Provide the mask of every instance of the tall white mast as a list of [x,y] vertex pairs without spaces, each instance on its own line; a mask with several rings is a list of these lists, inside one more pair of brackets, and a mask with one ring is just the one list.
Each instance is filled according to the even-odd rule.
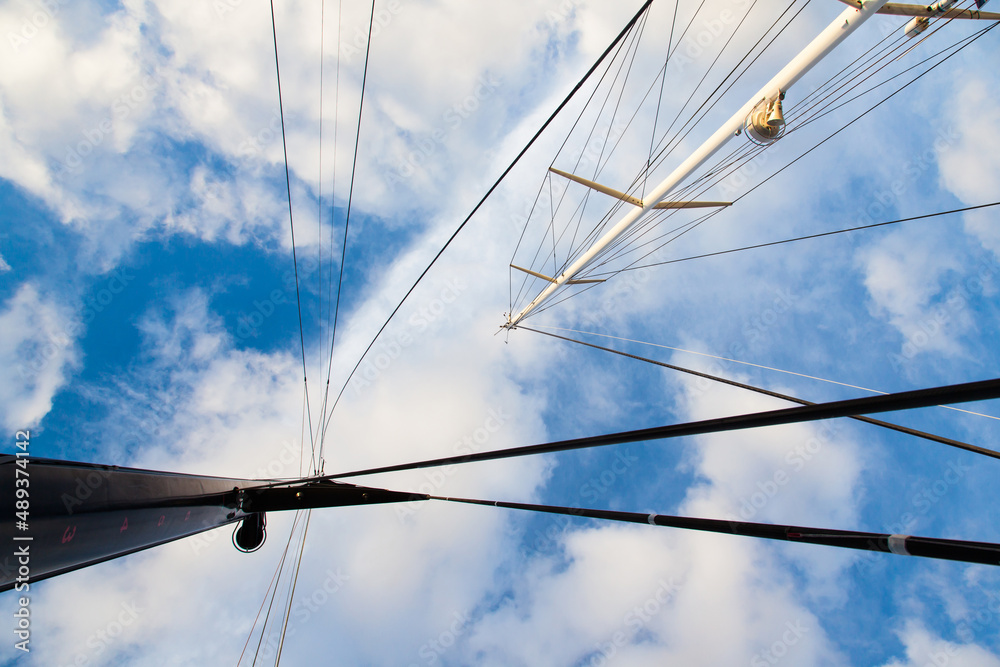
[[887,0],[858,1],[858,5],[849,7],[806,47],[687,159],[659,184],[642,203],[631,210],[562,273],[551,279],[551,283],[517,315],[509,318],[506,327],[511,328],[543,303],[560,287],[575,278],[604,249],[669,195],[674,189],[742,130],[749,116],[762,104],[767,107],[778,103],[786,91],[857,28],[886,4]]

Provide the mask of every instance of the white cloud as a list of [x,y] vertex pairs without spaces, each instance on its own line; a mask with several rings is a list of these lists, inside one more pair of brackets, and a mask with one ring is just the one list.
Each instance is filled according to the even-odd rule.
[[997,225],[995,215],[987,211],[972,211],[965,214],[965,228],[967,232],[979,239],[985,249],[993,253],[994,257],[1000,257],[1000,230]]
[[17,133],[11,125],[2,101],[0,99],[0,149],[7,158],[0,167],[0,176],[20,185],[30,192],[51,197],[56,196],[51,179],[43,162],[39,157],[32,155],[22,142],[18,140]]
[[930,664],[953,667],[1000,667],[1000,656],[974,644],[959,644],[945,640],[917,622],[909,620],[897,634],[905,646],[906,656],[905,660],[893,659],[886,663],[884,667],[916,667]]
[[858,261],[865,275],[864,283],[871,297],[873,314],[885,317],[904,338],[903,350],[909,359],[918,352],[936,351],[954,355],[961,349],[957,340],[973,323],[964,314],[963,302],[954,295],[946,291],[948,274],[962,269],[958,255],[948,249],[940,235],[933,232],[927,233],[894,232],[858,254]]
[[[111,267],[137,240],[148,237],[150,231],[185,232],[211,239],[220,234],[236,245],[254,239],[281,238],[286,228],[280,205],[255,167],[233,151],[234,168],[241,174],[238,188],[233,178],[207,177],[196,160],[193,167],[162,153],[164,147],[194,139],[187,124],[178,122],[181,103],[192,96],[180,78],[184,67],[156,45],[163,21],[143,3],[129,3],[102,16],[103,22],[96,31],[77,31],[78,9],[57,4],[46,10],[46,25],[12,55],[15,64],[0,74],[1,99],[0,142],[16,160],[4,162],[13,170],[2,174],[44,200],[61,218],[84,236],[84,245],[100,272]],[[225,131],[239,137],[244,125],[230,118],[207,130],[209,139]],[[21,17],[16,7],[0,13],[0,24],[13,29]],[[212,105],[197,99],[191,113],[208,116]],[[243,108],[239,100],[230,97],[234,110]],[[40,107],[49,110],[44,116],[33,112]],[[208,77],[204,69],[193,74]]]
[[1000,121],[1000,99],[997,95],[997,91],[981,78],[973,77],[956,83],[957,91],[949,104],[959,136],[955,146],[941,148],[939,152],[941,171],[940,177],[945,186],[967,204],[980,204],[992,200],[1000,189],[1000,136],[994,131]]
[[10,431],[35,426],[50,410],[54,395],[62,388],[81,362],[76,336],[82,327],[69,310],[48,295],[40,294],[36,286],[30,283],[22,283],[0,310],[0,363],[10,374],[7,382],[3,383],[0,398],[3,425]]
[[[968,206],[993,202],[1000,191],[1000,137],[995,130],[1000,122],[1000,99],[987,81],[974,77],[955,84],[956,90],[948,108],[955,114],[955,122],[959,135],[956,145],[939,152],[942,184]],[[964,214],[966,231],[978,239],[987,250],[1000,258],[1000,235],[991,209]]]

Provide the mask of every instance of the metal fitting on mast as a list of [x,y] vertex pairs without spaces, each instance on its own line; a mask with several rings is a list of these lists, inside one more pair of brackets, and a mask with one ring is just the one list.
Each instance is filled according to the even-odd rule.
[[752,142],[762,145],[766,145],[774,142],[784,133],[785,125],[782,109],[782,100],[785,93],[779,93],[772,99],[762,99],[749,113],[744,123],[744,129]]

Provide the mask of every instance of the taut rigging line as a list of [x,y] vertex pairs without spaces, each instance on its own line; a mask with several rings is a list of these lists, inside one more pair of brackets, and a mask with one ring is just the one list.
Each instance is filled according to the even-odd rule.
[[457,464],[495,460],[629,443],[682,437],[846,417],[1000,398],[1000,378],[850,399],[676,424],[670,424],[648,428],[504,449],[466,454],[345,472],[317,477],[268,483],[253,487],[261,489],[325,480],[333,480],[359,476],[411,470]]

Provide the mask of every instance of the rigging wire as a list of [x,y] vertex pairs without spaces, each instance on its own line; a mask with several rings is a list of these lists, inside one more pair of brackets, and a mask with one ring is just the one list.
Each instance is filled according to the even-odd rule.
[[[620,201],[614,204],[612,210],[604,214],[599,223],[584,237],[577,239],[587,204],[588,204],[592,193],[589,189],[585,194],[584,199],[570,218],[577,220],[567,254],[567,258],[560,269],[555,269],[554,274],[558,274],[561,270],[568,266],[580,249],[594,238],[624,204]],[[628,52],[633,51],[625,77],[622,81],[612,118],[617,116],[628,79],[631,74],[635,58],[638,53],[639,45],[644,33],[648,15],[633,36],[633,40],[628,49],[622,63],[619,67],[618,73],[612,80],[600,109],[595,116],[590,135],[585,138],[584,145],[590,147],[590,138],[600,121],[608,100],[614,91],[615,86],[619,84],[621,69],[624,65],[624,59],[628,57]],[[604,152],[609,142],[612,130],[616,127],[616,123],[608,123],[606,133],[600,149],[600,154],[596,158],[593,176],[595,180],[603,171],[618,145],[622,137],[632,124],[638,112],[638,108],[619,133],[619,138],[611,148],[606,159],[604,156]],[[581,110],[577,118],[553,159],[550,168],[561,155],[579,122],[583,117],[604,80],[603,74],[590,98]],[[699,14],[706,1],[702,0],[685,29],[685,33]],[[573,173],[578,173],[584,153],[581,154],[574,164]],[[556,211],[558,213],[562,206],[569,191],[568,187],[563,193]],[[650,95],[655,86],[655,79],[643,98],[643,102]],[[512,303],[511,311],[515,310]],[[560,238],[565,234],[565,229]],[[530,218],[525,224],[529,224]],[[610,72],[609,68],[605,75]],[[518,299],[520,304],[520,293]]]
[[[580,124],[587,110],[590,106],[601,87],[605,79],[610,72],[612,66],[622,52],[622,46],[618,50],[610,61],[608,67],[599,78],[593,90],[574,121],[549,166],[552,167],[567,146],[570,138]],[[624,66],[624,60],[628,58],[628,54],[633,51],[633,46],[638,52],[638,42],[645,28],[646,20],[649,16],[644,16],[642,21],[639,25],[639,27],[633,35],[632,40],[624,50],[623,62],[618,66],[618,74],[613,78],[613,82],[609,87],[607,92],[601,105],[601,109],[595,117],[593,125],[591,126],[588,134],[585,139],[585,145],[589,145],[592,137],[596,129],[601,117],[601,113],[607,104],[607,102],[613,92],[623,66]],[[582,222],[583,211],[590,197],[589,189],[583,200],[571,217],[571,220],[578,220],[573,234],[568,255],[571,256],[596,233],[597,233],[600,227],[590,232],[587,237],[580,240],[580,245],[577,245],[577,238],[580,222]],[[510,306],[511,312],[513,312],[515,304],[520,304],[526,288],[528,287],[530,280],[528,275],[522,276],[521,286],[516,297],[512,298]],[[527,217],[517,244],[514,250],[514,256],[516,257],[535,208],[534,204]],[[550,225],[554,223],[555,216],[561,208],[568,192],[568,189],[563,192],[555,211],[551,217],[552,221]],[[690,20],[681,36],[682,39],[687,30],[691,25],[705,3],[705,0],[702,1],[695,13]],[[535,259],[528,264],[534,265],[545,244],[545,239],[542,237],[535,252]],[[602,222],[606,221],[622,206],[622,202],[616,202],[612,210],[602,218]],[[594,179],[599,175],[606,164],[602,165],[599,157],[595,168]],[[580,156],[576,159],[573,171],[577,171],[585,153],[581,152]],[[609,123],[604,143],[602,143],[602,153],[612,129],[612,124]],[[570,258],[562,265],[564,267],[569,264]],[[612,154],[617,146],[617,142],[611,150]],[[626,125],[626,129],[631,125],[632,119]],[[653,86],[650,86],[647,95],[652,91]],[[560,235],[560,240],[566,231],[565,229]],[[559,270],[557,267],[553,274],[558,274]],[[551,178],[548,174],[552,173],[547,171],[547,178]],[[631,63],[628,71],[631,72]],[[621,91],[624,92],[624,84]],[[635,53],[632,54],[634,59]],[[635,114],[632,115],[634,120]]]
[[[628,66],[626,68],[624,57],[616,79],[616,84],[620,79],[621,83],[611,114],[612,118],[616,117],[621,106],[623,95],[630,79],[648,18],[648,13],[643,19],[639,27],[633,34],[632,44],[629,49],[631,53],[630,58],[627,51]],[[597,178],[603,170],[607,163],[607,158],[602,165],[602,161],[613,127],[609,123],[599,151],[595,159],[595,169],[593,178]],[[591,198],[586,197],[583,204],[579,209],[581,221],[585,212],[586,206]],[[593,128],[596,129],[604,108],[603,104],[595,119]],[[614,91],[611,87],[605,100],[605,106]],[[568,257],[562,267],[568,266],[572,258]],[[577,167],[585,154],[581,153],[580,158],[577,162]],[[621,76],[621,67],[625,67],[624,77]],[[629,123],[621,132],[628,131]],[[574,253],[571,246],[570,254]],[[555,269],[557,275],[560,269]],[[590,145],[589,140],[586,145]]]
[[298,554],[286,607],[284,614],[284,620],[280,636],[275,663],[275,667],[279,666],[281,657],[289,619],[290,619],[292,602],[296,588],[310,522],[312,509],[305,510],[305,522],[303,531],[298,549]]
[[[317,471],[315,441],[312,430],[311,410],[309,400],[301,300],[294,232],[294,223],[291,196],[286,134],[284,120],[274,5],[271,0],[270,8],[275,59],[277,87],[282,134],[282,141],[290,226],[296,294],[304,384],[304,405],[303,431],[307,414],[308,415],[311,450],[311,469],[315,475]],[[274,585],[261,630],[261,635],[256,646],[253,663],[255,665],[266,633],[271,611],[277,592],[286,557],[298,524],[299,512],[297,514],[272,581]],[[325,20],[325,5],[321,3],[320,108],[319,142],[319,180],[318,205],[322,210],[322,119],[323,97],[322,93],[323,49],[323,35]],[[294,593],[294,581],[288,590],[286,612],[280,642],[283,642],[287,625],[287,615]],[[322,215],[319,214],[319,274],[322,281]],[[252,635],[257,619],[255,619],[246,643]],[[322,365],[322,347],[320,357],[320,368]],[[322,299],[319,307],[322,313]],[[265,592],[265,602],[268,597]]]
[[[583,274],[589,276],[601,267],[666,237],[672,237],[652,250],[654,253],[708,219],[722,212],[724,208],[716,208],[694,220],[685,222],[658,236],[637,245],[637,243],[660,226],[662,222],[678,214],[680,209],[654,211],[652,215],[646,217],[627,230],[598,254],[593,263]],[[709,168],[708,172],[672,193],[671,200],[697,199],[708,190],[724,180],[728,175],[755,159],[765,148],[751,145],[738,147],[728,156]]]
[[[322,285],[322,274],[321,270],[319,290],[321,295],[325,286],[327,290],[327,313],[333,311],[333,278],[334,238],[333,231],[336,227],[337,157],[339,118],[339,95],[340,61],[342,30],[342,17],[343,1],[339,0],[338,5],[337,34],[337,54],[335,76],[333,144],[333,161],[331,189],[330,224],[331,229],[329,254],[331,267],[326,285]],[[325,415],[329,397],[333,355],[333,346],[331,340],[331,350],[327,360],[327,369],[320,414]],[[325,44],[325,23],[321,15],[321,55],[320,78],[320,98],[321,102],[320,127],[323,123],[322,105],[323,97],[323,48]],[[317,434],[320,444],[320,449],[324,449],[325,431]],[[338,287],[338,307],[340,298],[339,292],[342,281],[342,270],[341,272]],[[319,343],[321,350],[326,339],[324,334]],[[316,463],[320,470],[324,467],[321,459]],[[344,264],[344,253],[343,251],[340,265],[342,269]],[[346,228],[343,248],[346,250]],[[325,14],[325,0],[320,0],[324,6]],[[322,177],[320,173],[320,186],[322,185]],[[322,210],[318,217],[322,220]],[[323,152],[321,143],[319,152]],[[322,297],[320,311],[322,312]]]
[[654,144],[660,109],[662,103],[667,69],[670,62],[671,49],[673,45],[673,38],[679,4],[679,0],[675,0],[675,4],[671,21],[671,26],[666,49],[666,53],[664,63],[661,69],[660,85],[654,117],[653,125],[650,136],[650,144],[649,153],[647,157],[646,168],[643,176],[642,193],[642,199],[645,195],[647,179],[651,164],[651,160],[654,149]]
[[[333,189],[336,191],[337,158],[339,123],[339,86],[341,63],[340,57],[342,42],[342,24],[343,0],[338,0],[337,58],[337,64],[335,74],[335,104],[334,127],[334,140]],[[328,358],[328,364],[323,406],[324,415],[329,395],[329,388],[332,370],[332,361],[333,355],[331,346],[331,353]],[[336,213],[336,202],[335,197],[331,202],[330,218],[331,222],[331,229],[335,227]],[[331,272],[329,279],[329,294],[332,301],[333,285],[333,273]],[[338,281],[338,305],[340,300],[340,286],[342,282],[342,272]],[[333,239],[331,235],[330,254],[332,259],[334,252]],[[341,267],[345,262],[345,254],[342,249]],[[346,228],[345,237],[342,242],[343,247],[346,248]],[[321,440],[325,439],[325,431],[321,436]]]
[[[810,104],[806,111],[812,111],[828,100],[835,93],[843,94],[853,90],[869,79],[876,73],[889,66],[907,54],[921,42],[907,49],[900,55],[893,57],[894,53],[903,50],[912,40],[905,34],[896,33],[894,41],[884,48],[879,55],[883,63],[881,67],[862,79],[858,79],[848,88],[842,79],[839,88],[832,89],[821,97],[818,90],[806,97]],[[850,67],[856,71],[863,66],[863,59],[873,50],[893,38],[893,33],[890,34],[841,71],[845,73]],[[954,16],[943,20],[934,19],[933,28],[919,41],[923,41],[954,20]],[[853,100],[860,96],[860,95],[812,117],[813,120],[817,119]],[[888,82],[913,68],[911,67],[886,80],[882,85]],[[798,111],[799,103],[789,111],[794,116]],[[917,63],[915,67],[930,59],[928,58]],[[852,73],[844,74],[844,78],[849,77]],[[875,86],[867,92],[879,86]]]
[[[674,124],[679,119],[680,113],[664,134],[659,143],[666,142],[656,158],[656,166],[660,165],[672,152],[690,133],[699,122],[720,102],[723,97],[747,72],[757,61],[791,25],[808,6],[808,1],[773,35],[768,43],[744,66],[742,71],[736,74],[740,67],[767,36],[767,34],[777,26],[794,5],[796,0],[793,0],[771,25],[761,36],[744,57],[730,71],[686,122],[680,127],[674,137],[667,142],[667,138]],[[724,90],[719,91],[729,78],[733,79]],[[710,105],[709,102],[717,92],[718,96]],[[685,105],[690,102],[690,97]]]
[[[764,38],[794,5],[797,0],[793,0],[790,4],[758,41],[731,70],[678,130],[677,134],[661,149],[655,161],[658,166],[672,150],[671,144],[675,147],[680,144],[721,98],[721,94],[707,109],[706,106],[726,82],[739,68],[744,61]],[[754,0],[732,33],[723,45],[676,115],[674,119],[665,131],[658,145],[664,142],[690,102],[694,99],[695,95],[709,75],[744,24],[757,0]],[[772,38],[772,42],[791,24],[791,20],[787,25]],[[735,77],[731,85],[735,84],[739,77]],[[809,3],[805,3],[800,11],[804,10]],[[688,132],[680,133],[690,125]],[[766,45],[761,54],[767,49]],[[792,19],[797,18],[797,13]]]
[[[275,593],[280,582],[280,574],[283,570],[285,556],[291,546],[299,520],[299,513],[297,512],[283,550],[281,558],[262,601],[261,606],[248,634],[247,641],[244,647],[244,652],[254,632],[260,613],[268,598],[268,594],[271,590],[271,585],[275,585]],[[301,448],[304,444],[305,440],[306,406],[307,395],[303,397],[303,408],[300,429],[300,445],[299,478],[302,479],[302,466],[303,458]],[[291,600],[294,594],[295,587],[294,582],[289,590],[285,621],[287,626],[287,614],[290,609]],[[261,647],[259,641],[255,651],[254,665]],[[267,616],[261,629],[262,637],[266,629],[268,617]],[[285,631],[282,629],[281,640],[283,641]],[[304,549],[304,535],[300,547]],[[298,559],[301,560],[301,548]],[[270,605],[268,609],[268,616],[270,611]],[[280,659],[280,651],[277,659]],[[241,661],[243,653],[241,653]]]
[[311,408],[309,408],[304,334],[297,262],[290,183],[290,174],[288,162],[287,145],[281,88],[274,5],[274,0],[269,0],[270,8],[274,49],[280,118],[281,126],[283,154],[291,238],[294,271],[296,290],[296,301],[298,317],[303,375],[307,398],[306,402],[310,431],[310,438],[315,462],[315,442],[312,435],[312,429]]
[[[581,246],[577,246],[577,251],[581,247],[584,242],[585,244],[588,240],[592,240],[596,234],[600,233],[601,230],[605,228],[606,225],[610,223],[611,218],[620,208],[623,204],[620,202],[616,202],[612,210],[608,213],[602,219],[586,238],[581,241]],[[794,7],[795,0],[793,0],[792,4],[785,10],[771,26],[762,36],[754,46],[751,50],[751,54],[755,47],[763,40],[774,26],[777,25],[784,16],[790,10],[793,5]],[[678,45],[674,48],[673,52],[676,52],[676,49],[680,47],[680,43],[683,39],[684,35],[690,27],[698,14],[698,10],[700,10],[702,5],[704,5],[703,1],[692,17],[685,28],[684,32],[682,33],[681,37],[678,41]],[[513,311],[513,304],[516,303],[519,305],[521,304],[521,295],[529,280],[526,276],[522,278],[522,282],[521,291],[519,291],[517,299],[512,299],[512,304],[511,308]],[[632,186],[630,186],[629,191],[638,187],[641,180],[643,180],[645,172],[641,169],[632,182]],[[727,79],[732,76],[735,71],[739,68],[739,62],[736,67],[727,75],[712,94],[713,96],[719,89],[720,86],[724,84]],[[787,24],[774,36],[769,44],[765,48],[765,49],[784,31],[795,17],[803,10],[800,10],[789,22],[789,24]],[[645,100],[652,91],[655,85],[655,81],[650,86],[646,93],[642,99],[644,103]],[[626,130],[631,124],[635,117],[638,112],[638,107],[626,126]],[[566,140],[565,140],[557,153],[557,157],[562,151],[565,147],[569,137],[568,135]],[[717,58],[721,55],[721,51],[716,57],[712,64],[709,68],[709,72],[710,72],[715,63],[719,59]],[[612,153],[622,139],[621,135],[613,148],[612,149]],[[697,86],[693,92],[692,90],[691,96],[688,100],[689,103],[697,89]],[[713,107],[718,100],[717,100],[704,112],[706,113]],[[733,37],[730,38],[723,47],[723,51],[728,44],[729,44]],[[740,62],[741,64],[749,56],[749,52]],[[540,308],[535,314],[542,312],[546,308]],[[585,203],[589,194],[589,190],[585,197],[584,202]],[[746,71],[746,67],[743,73],[737,76],[737,80]],[[751,63],[747,65],[747,69],[756,59],[755,57]],[[741,26],[746,17],[744,14],[744,19],[741,20],[740,24]],[[567,262],[562,266],[566,267],[569,263],[568,259]],[[735,80],[730,84],[730,88],[734,84],[736,80]],[[683,107],[680,113],[679,111],[678,118],[683,111]],[[610,248],[603,251],[605,252],[609,252]],[[668,130],[664,136],[666,136],[669,132],[669,127]],[[536,251],[536,260],[538,255],[538,251]],[[522,230],[522,237],[523,239],[524,230]],[[704,81],[704,75],[701,81]],[[574,128],[576,127],[576,123],[574,123]],[[572,134],[572,128],[569,133]],[[648,218],[646,222],[648,224],[649,220]],[[574,231],[574,240],[576,234]],[[571,251],[570,255],[571,254],[576,251]],[[592,93],[591,99],[594,97]],[[640,101],[640,108],[642,104]],[[581,117],[583,112],[581,110]],[[685,123],[686,126],[689,121]],[[531,216],[529,214],[529,221]],[[515,256],[517,252],[515,249]],[[705,103],[701,106],[704,107]],[[692,116],[692,120],[695,118]],[[579,117],[577,121],[579,123]],[[676,117],[674,121],[676,123]],[[671,126],[672,128],[673,124],[672,122]],[[518,244],[520,246],[520,240]],[[532,261],[531,264],[535,264]],[[758,54],[758,58],[759,56],[761,54]],[[708,73],[707,71],[705,77]],[[590,103],[588,100],[588,105]],[[622,133],[622,137],[623,136],[624,133]],[[601,170],[598,170],[598,174],[599,172]],[[550,305],[555,305],[554,303]],[[557,271],[558,274],[558,268]],[[602,79],[603,81],[603,76]],[[686,102],[685,105],[686,107]],[[662,157],[661,160],[662,162]],[[565,197],[565,192],[564,195]],[[527,226],[527,221],[526,224]],[[526,225],[525,228],[526,230]]]
[[[576,246],[578,250],[582,245],[582,244],[586,243],[588,239],[592,239],[596,237],[594,236],[599,233],[603,229],[604,229],[606,225],[610,223],[611,217],[620,209],[623,204],[620,202],[616,202],[613,209],[606,214],[604,218],[598,223],[597,227],[595,227],[585,239],[581,241],[581,246]],[[700,11],[704,4],[704,0],[703,1],[688,22],[678,41],[677,46],[670,52],[670,56],[671,55],[676,52],[677,49],[680,48],[680,44],[683,40],[684,37],[698,15]],[[628,190],[630,193],[634,189],[638,187],[639,182],[644,178],[644,173],[641,169],[640,171],[633,180],[631,185]],[[778,19],[772,25],[764,34],[758,42],[759,44],[770,30],[776,25],[788,10],[787,8]],[[513,304],[516,303],[519,305],[522,303],[521,298],[521,292],[519,292],[517,298],[512,300],[511,310],[515,309],[514,308]],[[652,91],[655,85],[655,81],[650,86],[646,93],[642,99],[644,103],[645,100]],[[557,153],[557,157],[562,151],[564,149],[569,138],[569,135],[567,135],[567,139],[564,140],[562,145]],[[630,126],[635,117],[638,112],[638,107],[629,121],[626,125],[626,130]],[[522,281],[522,285],[521,290],[523,291],[528,281],[528,277],[524,277]],[[620,142],[622,137],[620,136],[614,147],[612,149],[612,154]],[[779,36],[788,26],[787,25],[778,32]],[[569,134],[571,135],[576,126],[576,122],[571,129]],[[526,221],[525,230],[522,230],[522,239],[527,226],[527,222]],[[723,51],[731,39],[729,40],[728,39],[725,46],[724,44]],[[568,266],[569,262],[568,260],[563,267]],[[697,88],[691,94],[692,98],[695,92],[696,92]],[[544,309],[539,309],[535,314],[542,311]],[[792,5],[794,5],[795,0],[793,0]],[[726,78],[732,75],[732,71],[730,74]],[[669,133],[669,128],[665,135]],[[581,116],[582,118],[583,111],[581,111]],[[711,71],[711,65],[708,71]],[[591,99],[594,97],[592,93]],[[575,239],[575,231],[574,233],[574,241]],[[518,246],[521,244],[519,240]],[[515,256],[517,252],[515,248]],[[778,35],[775,35],[775,39],[778,36]],[[713,67],[715,63],[713,60]],[[590,102],[588,99],[588,106]],[[529,221],[531,216],[529,214]],[[537,257],[537,250],[536,252],[536,259]],[[790,4],[789,8],[790,10],[791,6]],[[723,82],[724,84],[725,80],[724,78]],[[577,121],[579,123],[579,117]],[[676,117],[674,121],[676,123]],[[589,192],[587,196],[589,198]],[[756,43],[755,45],[754,49],[756,47]],[[735,70],[737,68],[734,68],[734,72]],[[641,106],[641,101],[639,106]],[[605,161],[605,165],[606,163],[608,161]],[[598,174],[600,171],[598,169]],[[621,134],[624,135],[624,132]],[[603,169],[603,166],[600,168]],[[746,18],[744,15],[744,19]],[[744,61],[746,57],[745,55]],[[714,106],[714,102],[712,106]],[[678,118],[680,114],[679,112]],[[672,122],[671,128],[673,124]],[[741,22],[742,25],[742,19]],[[773,38],[772,41],[773,44]],[[707,77],[707,71],[706,74]],[[602,79],[603,82],[603,76]],[[720,54],[721,56],[721,51]],[[744,72],[745,74],[745,69]],[[689,100],[690,102],[690,97]],[[707,114],[707,109],[706,112]],[[585,199],[586,201],[586,196]]]
[[[700,259],[784,244],[875,228],[907,222],[932,218],[971,211],[1000,205],[1000,201],[988,203],[898,219],[837,230],[823,232],[786,239],[744,246],[737,248],[690,256],[648,264],[628,267],[614,273],[620,273],[624,272]],[[612,275],[611,273],[591,274],[594,275]]]
[[[615,271],[597,274],[596,270],[620,256],[634,251],[652,242],[648,241],[637,248],[628,246],[631,239],[645,236],[664,220],[678,213],[678,209],[672,210],[656,210],[614,240],[594,258],[594,263],[576,275],[582,278],[592,278],[599,275],[614,275]],[[700,217],[684,223],[656,239],[677,233],[668,243],[709,218],[719,213],[722,209],[716,209]],[[673,194],[675,199],[685,199],[689,191],[700,186],[705,178],[704,176]],[[560,300],[538,308],[534,314],[538,314],[559,303],[580,293],[572,293]],[[702,192],[712,185],[703,186]]]
[[[800,122],[788,132],[798,131],[815,121],[838,110],[857,99],[885,85],[917,68],[958,44],[967,38],[960,39],[951,45],[923,59],[863,91],[835,105],[826,105],[820,110],[820,105],[828,100],[834,93],[842,97],[860,87],[866,82],[892,65],[902,56],[892,57],[894,53],[903,49],[909,41],[904,34],[883,50],[881,54],[881,66],[874,68],[864,77],[856,77],[849,81],[844,81],[841,85],[820,99],[813,101],[803,114],[807,119]],[[938,22],[928,36],[940,30],[944,25]],[[790,116],[798,118],[798,111],[792,111]]]
[[[325,340],[323,309],[323,203],[322,197],[323,187],[323,135],[324,77],[325,17],[325,0],[320,0],[320,47],[319,70],[319,111],[318,134],[317,223],[318,238],[317,249],[317,280],[319,288],[319,323],[320,343],[317,347],[319,352],[319,363],[318,368],[322,369],[324,348],[321,342]],[[331,224],[331,241],[333,234],[333,228]],[[330,270],[332,274],[332,264]]]
[[[905,34],[901,35],[890,33],[863,53],[847,64],[821,86],[808,94],[796,103],[788,107],[785,113],[786,119],[809,116],[836,95],[840,95],[855,88],[857,84],[847,87],[852,83],[858,81],[858,77],[865,67],[880,60],[883,64],[861,80],[863,82],[892,63],[891,55],[907,41]],[[868,56],[881,47],[871,60]]]
[[[349,225],[356,170],[357,159],[363,113],[364,99],[370,52],[371,40],[375,9],[375,0],[372,0],[370,19],[359,107],[357,128],[352,165],[343,241],[336,302],[331,340],[330,356],[331,360],[333,355],[341,295]],[[322,460],[326,431],[329,423],[325,412],[321,418],[322,426],[322,436],[320,442],[320,460]],[[336,404],[336,400],[330,410],[331,417]],[[324,412],[326,403],[326,396],[324,402]]]

